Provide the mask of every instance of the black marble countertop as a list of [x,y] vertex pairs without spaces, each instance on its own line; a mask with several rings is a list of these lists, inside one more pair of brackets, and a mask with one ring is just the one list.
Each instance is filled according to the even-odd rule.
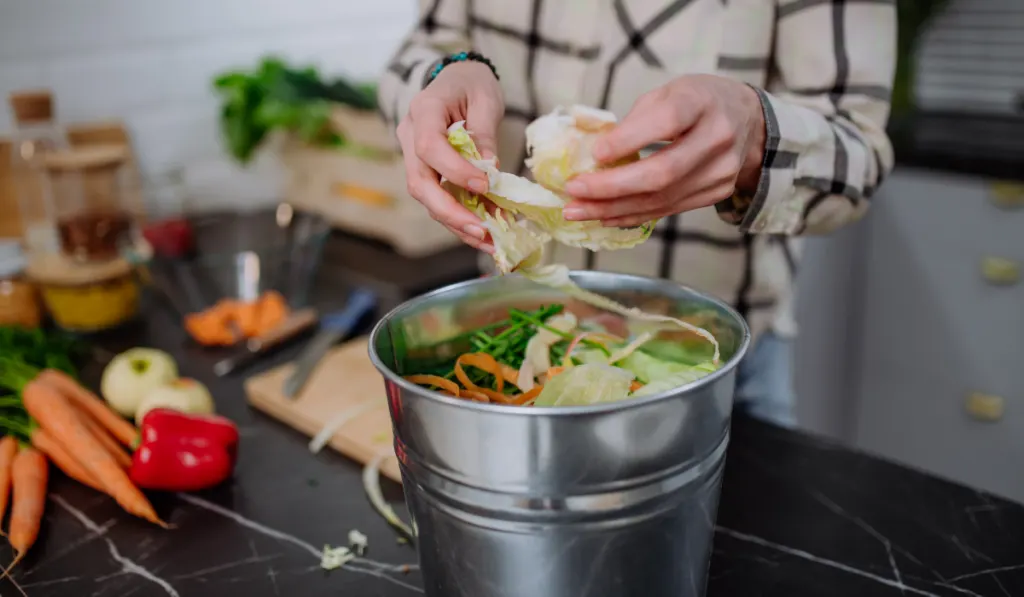
[[[211,374],[212,355],[190,346],[167,312],[156,310],[145,324],[100,342],[110,352],[140,343],[166,348],[179,359],[182,375],[196,377],[210,386],[220,411],[238,422],[242,436],[239,462],[233,483],[203,494],[157,496],[153,504],[176,528],[165,531],[128,516],[108,498],[55,474],[40,539],[12,578],[31,597],[195,597],[300,595],[305,596],[401,597],[422,594],[414,549],[398,544],[394,533],[372,510],[362,491],[359,465],[334,453],[309,454],[305,437],[247,407],[239,377],[219,379]],[[784,431],[742,418],[735,421],[722,494],[708,590],[709,597],[862,597],[869,596],[976,597],[1015,597],[1024,594],[1024,507],[799,433]],[[323,545],[344,545],[352,528],[369,536],[368,557],[328,573],[319,568]],[[401,501],[401,488],[386,481],[385,496],[395,504]],[[18,595],[15,585],[3,580],[0,596]],[[277,354],[265,367],[290,357],[293,349]],[[9,561],[12,553],[4,543],[0,561]]]

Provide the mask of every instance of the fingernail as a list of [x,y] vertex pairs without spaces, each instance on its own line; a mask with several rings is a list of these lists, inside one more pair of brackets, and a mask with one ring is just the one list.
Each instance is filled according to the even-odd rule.
[[593,154],[595,158],[599,161],[604,161],[610,152],[611,148],[608,142],[604,140],[599,140],[595,142],[593,149]]
[[486,231],[482,227],[475,225],[467,225],[463,227],[463,232],[471,236],[479,239],[483,239],[486,235]]
[[583,182],[576,180],[570,180],[565,186],[565,191],[572,195],[581,195],[587,193],[587,186]]
[[494,245],[487,244],[483,244],[478,248],[482,251],[489,254],[494,254],[495,250],[493,246]]
[[486,180],[474,178],[469,181],[469,188],[474,192],[480,194],[486,193],[488,189],[488,185]]
[[580,207],[567,207],[563,209],[563,215],[565,219],[571,221],[576,220],[580,220],[584,219],[586,215],[584,209]]

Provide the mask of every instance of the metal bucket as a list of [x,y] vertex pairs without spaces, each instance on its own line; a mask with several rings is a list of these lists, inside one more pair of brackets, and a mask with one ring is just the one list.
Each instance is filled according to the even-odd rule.
[[700,311],[721,342],[724,367],[709,376],[667,393],[597,406],[549,408],[507,406],[465,401],[433,392],[401,379],[410,358],[427,346],[505,317],[507,307],[529,308],[561,301],[577,314],[583,306],[517,276],[493,277],[457,284],[409,301],[388,314],[371,333],[370,357],[385,379],[407,505],[416,529],[423,577],[428,597],[701,597],[704,593],[729,430],[736,366],[749,346],[749,330],[741,317],[724,303],[668,281],[612,273],[577,272],[572,275],[579,285],[630,304],[679,316]]

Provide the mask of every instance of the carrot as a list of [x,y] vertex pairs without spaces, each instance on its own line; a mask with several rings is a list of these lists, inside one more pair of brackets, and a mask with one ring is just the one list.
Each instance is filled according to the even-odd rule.
[[431,386],[442,388],[455,397],[461,397],[460,392],[460,387],[455,382],[436,375],[410,375],[405,377],[406,380],[412,383],[420,385]]
[[251,338],[259,335],[259,321],[260,301],[247,302],[239,303],[236,310],[235,317],[238,327],[247,338]]
[[37,539],[44,511],[48,477],[48,468],[46,459],[41,452],[31,447],[26,446],[19,451],[13,461],[12,471],[13,498],[9,534],[9,540],[17,555],[0,578],[6,578],[12,569],[20,562]]
[[94,436],[115,459],[122,468],[130,468],[133,459],[126,453],[122,447],[113,436],[98,424],[92,416],[80,409],[76,407],[82,421]]
[[78,408],[87,413],[102,427],[111,433],[118,441],[127,446],[133,446],[137,440],[138,436],[135,427],[114,412],[95,394],[83,387],[65,373],[54,369],[47,369],[39,374],[38,379],[53,387],[71,403]]
[[67,398],[53,386],[38,379],[27,384],[22,391],[23,403],[30,416],[36,420],[41,427],[61,439],[62,443],[74,456],[102,485],[113,498],[129,513],[159,525],[166,527],[165,523],[158,518],[150,503],[142,493],[131,481],[115,459],[91,433]]
[[[7,508],[8,501],[11,485],[11,469],[18,450],[18,442],[13,436],[7,435],[0,442],[0,520],[2,520]],[[0,536],[4,533],[0,530]]]
[[258,335],[268,332],[285,320],[289,312],[288,303],[281,294],[275,291],[267,291],[258,300],[257,316],[256,327]]
[[63,447],[58,440],[45,430],[37,427],[32,431],[31,440],[33,446],[42,453],[59,469],[67,476],[102,493],[107,493],[105,489],[94,476]]

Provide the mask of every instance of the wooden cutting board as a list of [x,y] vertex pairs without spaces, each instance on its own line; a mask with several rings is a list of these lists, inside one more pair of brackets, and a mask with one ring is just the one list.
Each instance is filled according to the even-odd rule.
[[[359,337],[334,348],[317,366],[299,395],[291,400],[282,393],[282,384],[295,367],[290,363],[252,377],[244,382],[249,404],[312,438],[326,425],[339,417],[348,418],[344,425],[336,431],[328,445],[343,454],[365,465],[382,452],[392,450],[393,436],[383,379],[369,360],[367,338]],[[393,457],[385,460],[381,467],[381,473],[400,484],[401,480],[397,460]]]

